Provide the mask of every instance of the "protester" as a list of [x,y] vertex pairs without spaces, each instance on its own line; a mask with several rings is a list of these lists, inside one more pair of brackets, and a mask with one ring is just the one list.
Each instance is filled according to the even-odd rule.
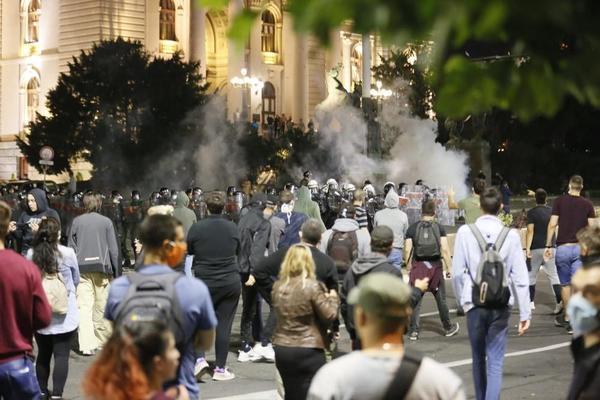
[[[37,265],[43,276],[60,280],[59,285],[66,287],[67,303],[68,307],[65,314],[53,313],[50,325],[46,328],[37,331],[35,337],[38,348],[36,364],[36,372],[42,395],[50,399],[61,399],[69,371],[69,357],[72,341],[79,324],[79,314],[76,297],[76,289],[80,279],[76,255],[72,249],[59,244],[60,228],[58,221],[53,218],[48,218],[41,221],[39,228],[32,242],[32,248],[28,251],[27,258]],[[48,388],[48,382],[50,374],[50,365],[52,357],[54,358],[54,366],[52,378],[52,392]]]
[[276,216],[284,221],[285,225],[284,230],[279,239],[278,248],[287,247],[300,242],[299,234],[302,224],[308,219],[308,215],[295,211],[294,210],[295,202],[293,193],[288,190],[283,190],[280,194],[279,198],[281,203],[280,212]]
[[144,321],[120,327],[114,331],[99,356],[91,366],[84,377],[83,386],[84,393],[90,400],[186,400],[190,398],[184,385],[180,385],[165,392],[162,386],[176,377],[180,357],[180,353],[175,345],[175,340],[167,325],[160,321]]
[[273,196],[267,194],[267,198],[263,212],[264,217],[269,221],[270,225],[270,232],[268,248],[268,254],[272,254],[278,250],[278,246],[280,239],[284,232],[286,227],[286,224],[284,220],[276,215],[277,213],[277,196],[273,195]]
[[368,214],[365,205],[365,192],[361,189],[356,189],[353,194],[353,205],[355,212],[354,218],[358,223],[360,229],[365,229],[369,230],[369,227],[373,224],[369,220]]
[[328,346],[327,326],[337,317],[339,301],[337,293],[333,290],[327,291],[324,285],[315,278],[315,267],[310,248],[302,243],[289,248],[282,265],[279,280],[274,284],[272,296],[274,308],[277,314],[277,326],[272,340],[275,347],[276,365],[283,381],[286,400],[305,400],[312,379],[317,370],[326,362],[324,349]]
[[[572,279],[574,293],[569,302],[567,307],[574,333],[571,349],[575,363],[573,376],[568,395],[568,400],[596,399],[600,391],[600,267],[593,265],[586,265],[575,273]],[[596,247],[594,251],[600,251],[600,247]],[[596,236],[600,233],[596,228]]]
[[[432,200],[426,200],[422,206],[422,219],[409,227],[406,233],[405,250],[408,254],[406,264],[411,265],[409,277],[410,286],[414,286],[417,279],[428,279],[429,285],[427,291],[431,292],[435,299],[444,331],[444,336],[449,337],[456,335],[459,330],[459,323],[451,323],[446,298],[444,270],[442,259],[449,270],[451,263],[451,258],[445,230],[442,225],[435,221],[436,203]],[[419,323],[422,298],[421,296],[414,306],[408,334],[410,340],[418,340],[420,327]]]
[[[236,377],[226,366],[231,332],[233,321],[238,304],[241,291],[240,268],[237,260],[240,253],[240,239],[237,227],[222,214],[225,206],[225,194],[221,192],[209,192],[205,199],[209,213],[208,217],[194,224],[190,229],[187,240],[188,246],[188,254],[193,255],[193,272],[195,277],[202,280],[208,287],[218,322],[216,333],[215,351],[216,355],[216,366],[213,376],[213,380],[229,380]],[[202,356],[197,362],[195,370],[199,378],[207,369],[208,365]]]
[[320,221],[323,225],[323,230],[325,227],[321,218],[321,214],[319,206],[316,202],[312,200],[311,192],[308,188],[308,180],[304,179],[300,183],[300,187],[297,193],[297,200],[294,202],[293,211],[305,214],[309,218],[314,218]]
[[174,217],[181,222],[184,232],[184,236],[187,238],[188,233],[191,227],[197,220],[196,214],[189,207],[190,200],[186,193],[182,191],[177,192],[176,201],[173,213]]
[[477,178],[478,179],[474,179],[472,186],[472,195],[460,201],[459,201],[458,205],[461,210],[463,210],[464,214],[465,223],[470,224],[474,223],[479,217],[483,215],[480,206],[480,202],[479,197],[485,188],[485,180]]
[[406,332],[411,313],[411,288],[400,279],[387,273],[372,273],[362,279],[357,286],[350,292],[348,300],[354,307],[354,319],[358,333],[363,345],[363,350],[354,352],[336,359],[321,368],[312,381],[307,398],[311,400],[354,399],[370,399],[375,400],[389,398],[412,400],[462,400],[466,399],[460,378],[448,368],[429,358],[413,354],[405,350],[403,337]]
[[408,228],[408,218],[406,213],[399,209],[399,196],[392,187],[387,193],[384,203],[386,207],[382,210],[376,212],[374,218],[374,226],[384,225],[390,227],[394,233],[394,239],[393,248],[389,256],[389,260],[395,267],[399,269],[402,267],[403,257],[403,250],[406,232]]
[[15,222],[11,222],[9,226],[9,231],[13,237],[15,237],[20,245],[19,248],[22,255],[25,255],[30,247],[35,233],[38,230],[41,220],[46,218],[51,217],[60,222],[60,218],[57,212],[53,209],[49,207],[46,194],[42,189],[34,188],[28,192],[26,199],[27,205],[24,212],[20,214],[19,219]]
[[241,348],[239,352],[238,362],[256,361],[264,358],[270,361],[274,361],[274,354],[271,347],[262,345],[259,341],[252,347],[252,331],[253,325],[257,326],[255,336],[260,338],[262,334],[262,327],[260,297],[257,289],[254,271],[264,257],[267,250],[270,234],[270,224],[265,218],[263,214],[267,198],[263,193],[256,193],[250,203],[248,212],[240,218],[238,227],[241,245],[239,258],[243,305],[240,326],[240,333],[242,340]]
[[[501,193],[495,188],[491,187],[484,190],[480,197],[480,204],[484,215],[473,224],[461,227],[457,232],[453,259],[453,277],[454,289],[467,316],[467,324],[472,353],[473,363],[472,369],[477,400],[490,399],[499,399],[501,390],[503,362],[508,334],[508,323],[511,308],[516,301],[520,312],[518,329],[519,335],[523,335],[529,328],[531,316],[529,294],[528,290],[529,282],[526,264],[519,235],[516,231],[505,228],[497,216],[502,207]],[[497,293],[487,288],[501,287],[501,298],[492,304],[488,296]]]
[[111,325],[103,318],[111,279],[120,275],[119,252],[114,228],[110,219],[99,214],[102,204],[102,198],[100,194],[88,191],[83,198],[83,203],[87,213],[76,217],[73,221],[69,235],[68,244],[76,253],[80,274],[80,282],[77,288],[77,300],[80,316],[80,322],[78,338],[79,350],[82,355],[89,356],[93,355],[109,339],[111,332]]
[[[561,297],[561,287],[557,272],[554,254],[545,262],[544,257],[547,229],[551,217],[552,209],[547,206],[547,192],[540,188],[535,191],[536,206],[527,212],[526,254],[529,263],[530,297],[532,310],[535,309],[535,299],[537,276],[541,266],[543,265],[543,270],[549,279],[554,293],[556,304],[552,314],[558,314],[562,312],[563,308],[563,303]],[[555,238],[552,239],[554,244]]]
[[506,214],[510,214],[511,211],[510,206],[510,200],[513,195],[513,194],[509,186],[507,181],[503,178],[500,187],[500,191],[502,195],[503,210]]
[[578,232],[577,237],[581,250],[580,254],[583,266],[587,268],[594,266],[600,266],[600,225],[594,224],[583,229]]
[[[550,260],[554,254],[556,263],[559,280],[562,287],[561,291],[563,304],[568,304],[571,290],[570,285],[572,276],[581,266],[580,249],[576,236],[578,231],[593,223],[596,216],[593,204],[587,199],[580,195],[583,188],[583,177],[575,175],[570,178],[568,193],[556,199],[553,204],[552,213],[547,229],[544,257],[545,262]],[[565,327],[568,333],[573,333],[569,321],[568,312],[563,318],[557,317],[554,325]],[[556,253],[554,253],[553,241],[556,231],[558,227],[558,233],[556,237]]]
[[[126,311],[136,304],[129,301],[136,292],[141,282],[164,282],[158,287],[166,290],[170,301],[177,301],[169,311],[174,315],[178,314],[173,307],[177,307],[181,311],[182,321],[178,321],[178,331],[174,332],[177,341],[176,344],[181,354],[181,359],[176,383],[185,385],[192,399],[199,399],[199,390],[194,374],[194,366],[197,352],[207,350],[212,346],[214,339],[214,328],[217,322],[207,287],[202,281],[178,273],[173,270],[181,261],[186,249],[182,226],[174,217],[165,215],[154,215],[146,218],[141,225],[139,233],[144,249],[143,267],[133,274],[116,279],[111,286],[106,309],[106,318],[116,323],[118,329],[132,322],[124,319]],[[166,289],[167,281],[173,282],[174,300]],[[156,299],[146,307],[156,309]],[[132,295],[130,288],[133,284],[136,288]],[[137,305],[143,306],[141,299]]]
[[4,244],[8,231],[11,214],[11,208],[4,202],[0,201],[0,303],[2,307],[2,316],[0,320],[0,398],[26,400],[40,398],[40,388],[35,375],[35,370],[32,362],[33,356],[33,336],[35,331],[45,328],[52,322],[52,312],[42,285],[42,279],[38,267],[12,250],[5,249]]

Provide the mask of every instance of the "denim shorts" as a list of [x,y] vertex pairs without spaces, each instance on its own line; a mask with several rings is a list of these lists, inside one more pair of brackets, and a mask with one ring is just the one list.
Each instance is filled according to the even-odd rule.
[[571,283],[571,279],[575,272],[583,265],[580,256],[580,245],[562,245],[557,248],[555,259],[559,280],[561,285],[568,285]]

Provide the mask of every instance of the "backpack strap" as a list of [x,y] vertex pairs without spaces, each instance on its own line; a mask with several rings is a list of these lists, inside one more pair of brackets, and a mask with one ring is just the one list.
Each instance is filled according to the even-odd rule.
[[392,379],[392,381],[384,395],[383,400],[403,400],[408,393],[419,369],[423,358],[421,354],[417,353],[405,348],[405,352],[402,358],[400,366]]
[[468,226],[472,233],[476,239],[480,248],[481,252],[484,253],[486,252],[488,244],[487,242],[481,233],[481,232],[475,224],[468,224]]
[[340,232],[336,230],[332,230],[328,240],[326,252],[326,254],[329,254],[333,245],[333,241],[335,234]]
[[500,250],[504,243],[507,237],[510,232],[510,228],[503,226],[503,227],[494,245],[496,250],[497,251],[501,251]]

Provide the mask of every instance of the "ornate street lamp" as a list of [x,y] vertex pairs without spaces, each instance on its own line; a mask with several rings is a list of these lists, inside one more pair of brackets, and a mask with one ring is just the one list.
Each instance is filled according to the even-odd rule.
[[372,88],[371,87],[370,93],[371,97],[377,99],[379,102],[388,98],[393,94],[392,90],[388,89],[382,87],[382,83],[379,79],[376,82],[376,89]]
[[230,82],[233,87],[242,89],[242,108],[241,121],[248,121],[249,114],[248,109],[250,106],[248,99],[248,91],[254,90],[257,94],[264,86],[264,82],[260,79],[256,77],[252,76],[248,76],[248,71],[246,68],[242,68],[240,72],[241,72],[241,76],[236,76],[231,79]]

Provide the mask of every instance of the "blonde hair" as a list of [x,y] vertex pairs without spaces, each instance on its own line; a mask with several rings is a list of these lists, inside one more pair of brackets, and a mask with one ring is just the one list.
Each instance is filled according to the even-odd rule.
[[279,278],[287,284],[292,277],[302,276],[303,281],[307,278],[315,279],[315,264],[309,246],[302,244],[297,244],[290,247],[287,252],[281,267]]

